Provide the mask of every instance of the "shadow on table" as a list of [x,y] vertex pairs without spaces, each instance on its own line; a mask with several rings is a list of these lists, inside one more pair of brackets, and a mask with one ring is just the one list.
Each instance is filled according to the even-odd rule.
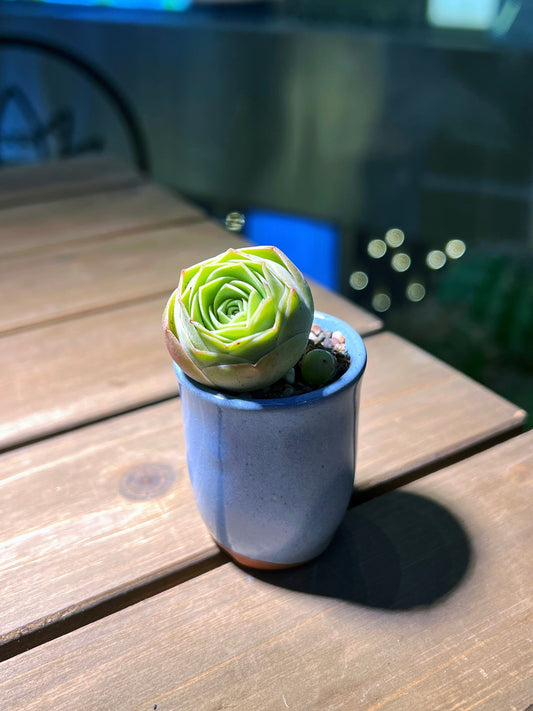
[[452,591],[463,579],[470,565],[472,552],[467,534],[456,518],[440,504],[422,496],[403,492],[391,492],[349,510],[338,532],[326,552],[313,562],[300,567],[284,571],[251,571],[254,576],[270,584],[305,593],[330,597],[381,609],[402,610],[434,604]]

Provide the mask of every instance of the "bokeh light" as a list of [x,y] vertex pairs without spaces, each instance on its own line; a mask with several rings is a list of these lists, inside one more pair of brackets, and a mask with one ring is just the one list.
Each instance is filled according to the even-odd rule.
[[385,240],[388,245],[393,248],[396,248],[402,245],[405,239],[405,234],[401,229],[395,228],[391,228],[386,232],[385,236]]
[[364,289],[368,285],[369,281],[368,275],[362,271],[354,271],[349,278],[349,283],[352,288],[356,290],[360,290]]
[[228,230],[236,232],[240,232],[245,224],[245,218],[243,214],[235,211],[228,214],[225,219],[225,225]]
[[384,240],[376,238],[370,241],[367,246],[367,251],[369,255],[373,258],[377,259],[383,257],[387,250],[387,246]]
[[452,259],[458,259],[464,255],[466,250],[466,245],[464,241],[458,239],[454,239],[447,242],[445,247],[445,251],[448,257]]
[[395,254],[392,258],[391,265],[394,270],[398,272],[405,272],[410,268],[411,264],[411,259],[409,255],[405,253],[400,252]]
[[406,291],[406,295],[407,299],[413,302],[419,302],[425,297],[426,293],[425,287],[421,283],[417,282],[411,282],[407,287]]
[[427,254],[426,259],[426,263],[429,268],[435,270],[441,269],[445,264],[447,260],[446,254],[440,250],[432,250]]
[[375,311],[382,313],[387,311],[391,306],[391,299],[389,295],[383,292],[377,292],[373,295],[372,302],[372,306]]

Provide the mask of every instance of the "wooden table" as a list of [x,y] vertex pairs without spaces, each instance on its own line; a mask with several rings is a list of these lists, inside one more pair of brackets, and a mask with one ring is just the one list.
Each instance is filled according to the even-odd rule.
[[0,171],[0,449],[0,591],[0,709],[158,710],[275,709],[457,710],[484,709],[525,711],[533,702],[532,543],[533,433],[520,434],[524,412],[381,326],[379,319],[313,283],[316,305],[349,321],[365,338],[370,359],[363,387],[358,459],[353,503],[332,546],[317,561],[289,572],[255,573],[238,568],[216,548],[196,512],[186,470],[180,404],[171,364],[160,333],[160,315],[182,267],[243,242],[206,218],[201,211],[108,157],[96,157]]

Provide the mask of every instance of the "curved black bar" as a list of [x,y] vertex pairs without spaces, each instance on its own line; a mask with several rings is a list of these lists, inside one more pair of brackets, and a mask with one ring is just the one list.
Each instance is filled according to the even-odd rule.
[[65,60],[79,69],[97,84],[115,107],[125,125],[138,169],[144,173],[150,173],[150,162],[144,137],[138,121],[132,109],[116,87],[98,72],[87,62],[66,49],[35,38],[0,34],[0,45],[6,45],[43,51],[48,54]]

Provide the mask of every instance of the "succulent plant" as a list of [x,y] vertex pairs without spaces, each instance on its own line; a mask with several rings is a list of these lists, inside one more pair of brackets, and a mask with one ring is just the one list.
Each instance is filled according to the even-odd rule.
[[278,248],[267,246],[233,249],[183,270],[178,287],[169,298],[163,317],[163,328],[167,347],[172,358],[190,378],[209,387],[230,391],[249,391],[266,387],[283,377],[297,362],[306,348],[314,313],[313,299],[307,282],[295,265]]

